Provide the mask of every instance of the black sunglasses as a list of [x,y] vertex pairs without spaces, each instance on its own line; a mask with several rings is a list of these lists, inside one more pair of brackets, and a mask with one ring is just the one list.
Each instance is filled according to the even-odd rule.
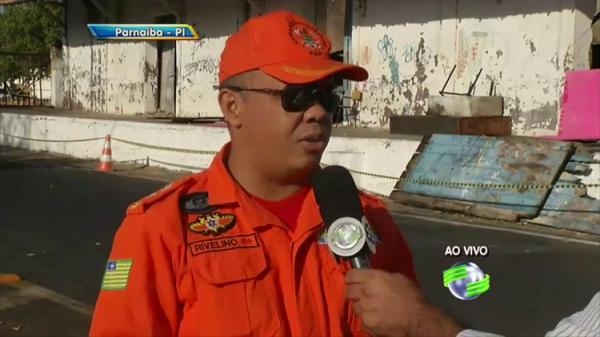
[[313,85],[288,85],[281,90],[273,89],[266,89],[244,88],[236,86],[231,86],[227,85],[216,87],[219,89],[228,89],[238,92],[245,91],[256,92],[281,97],[281,103],[284,110],[290,112],[304,112],[317,103],[321,104],[324,109],[331,113],[336,112],[341,102],[341,88],[333,86]]

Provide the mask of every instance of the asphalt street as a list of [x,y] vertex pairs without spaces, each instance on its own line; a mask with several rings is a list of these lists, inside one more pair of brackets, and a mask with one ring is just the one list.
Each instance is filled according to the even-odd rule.
[[[0,287],[0,336],[52,335],[75,336],[86,335],[90,317],[68,305],[70,300],[93,308],[113,236],[121,221],[128,204],[162,187],[164,182],[122,176],[66,167],[50,161],[27,161],[4,158],[0,153],[0,273],[16,273],[32,284],[52,292],[56,296],[33,301],[15,300],[18,290],[4,286]],[[560,318],[581,309],[600,287],[600,246],[483,227],[464,226],[441,219],[416,218],[408,215],[393,214],[412,250],[421,286],[432,301],[470,327],[511,336],[541,336],[555,325]],[[491,278],[491,290],[473,301],[462,301],[455,298],[443,287],[442,272],[456,262],[465,260],[477,263]],[[443,256],[447,245],[486,245],[489,249],[489,256],[469,259]]]

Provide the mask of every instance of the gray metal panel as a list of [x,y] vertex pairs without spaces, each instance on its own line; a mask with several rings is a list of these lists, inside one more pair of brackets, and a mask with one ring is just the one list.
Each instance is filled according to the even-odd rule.
[[[549,185],[555,182],[573,148],[570,143],[551,142],[525,138],[512,137],[494,138],[471,136],[434,135],[419,156],[413,169],[405,176],[411,180],[429,180],[437,182],[432,184],[417,183],[409,181],[398,185],[399,189],[404,192],[451,200],[471,202],[514,211],[524,217],[533,217],[538,214],[550,190],[546,188],[517,188],[513,189],[479,188],[477,184]],[[451,182],[472,183],[470,187],[459,187],[449,186]]]

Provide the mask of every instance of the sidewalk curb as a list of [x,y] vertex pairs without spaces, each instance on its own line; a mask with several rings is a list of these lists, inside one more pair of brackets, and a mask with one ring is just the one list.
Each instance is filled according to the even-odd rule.
[[511,222],[500,220],[495,220],[480,218],[459,213],[444,213],[441,211],[415,207],[397,203],[385,197],[380,196],[385,203],[390,213],[414,218],[440,222],[451,225],[463,227],[471,227],[492,230],[518,233],[526,235],[542,237],[559,240],[600,246],[600,235],[589,233],[580,232],[568,229],[551,227],[533,223]]
[[[388,209],[392,213],[414,217],[420,217],[435,221],[443,222],[455,226],[466,226],[518,232],[529,234],[579,242],[585,242],[596,244],[600,243],[600,236],[588,233],[584,233],[571,230],[545,226],[537,224],[512,222],[480,218],[463,214],[442,211],[416,207],[398,203],[381,194],[371,193],[384,201]],[[165,183],[170,182],[179,178],[194,173],[187,171],[178,171],[163,169],[137,167],[133,165],[124,165],[123,169],[114,171],[108,174]],[[85,160],[48,153],[33,152],[21,149],[14,149],[18,157],[18,152],[26,152],[37,158],[53,158],[59,161],[64,160],[59,166],[94,172],[98,160]],[[146,169],[152,169],[156,171],[150,175]],[[16,158],[5,158],[12,161],[20,161]],[[76,162],[84,162],[88,165],[77,165]]]
[[[37,285],[23,280],[12,283],[0,284],[1,285],[6,285],[18,290],[27,295],[39,299],[45,299],[50,301],[86,316],[91,316],[94,308],[84,303],[49,289]],[[9,274],[13,276],[17,274]]]

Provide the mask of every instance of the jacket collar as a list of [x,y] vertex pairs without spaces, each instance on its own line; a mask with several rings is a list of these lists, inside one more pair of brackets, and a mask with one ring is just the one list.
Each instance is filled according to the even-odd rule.
[[209,204],[215,206],[219,206],[227,204],[234,204],[238,203],[237,190],[239,188],[230,173],[226,165],[226,161],[230,153],[231,143],[226,143],[213,160],[207,171],[207,186],[209,198]]
[[[241,203],[249,207],[250,211],[257,216],[261,214],[264,221],[258,221],[251,226],[257,227],[271,221],[272,217],[264,214],[265,212],[262,207],[255,203],[246,192],[235,180],[232,176],[227,167],[226,162],[231,150],[231,143],[226,143],[213,160],[207,171],[207,188],[209,204],[213,206],[234,205],[238,205]],[[306,198],[299,216],[296,237],[323,225],[318,205],[315,198],[312,187]]]

